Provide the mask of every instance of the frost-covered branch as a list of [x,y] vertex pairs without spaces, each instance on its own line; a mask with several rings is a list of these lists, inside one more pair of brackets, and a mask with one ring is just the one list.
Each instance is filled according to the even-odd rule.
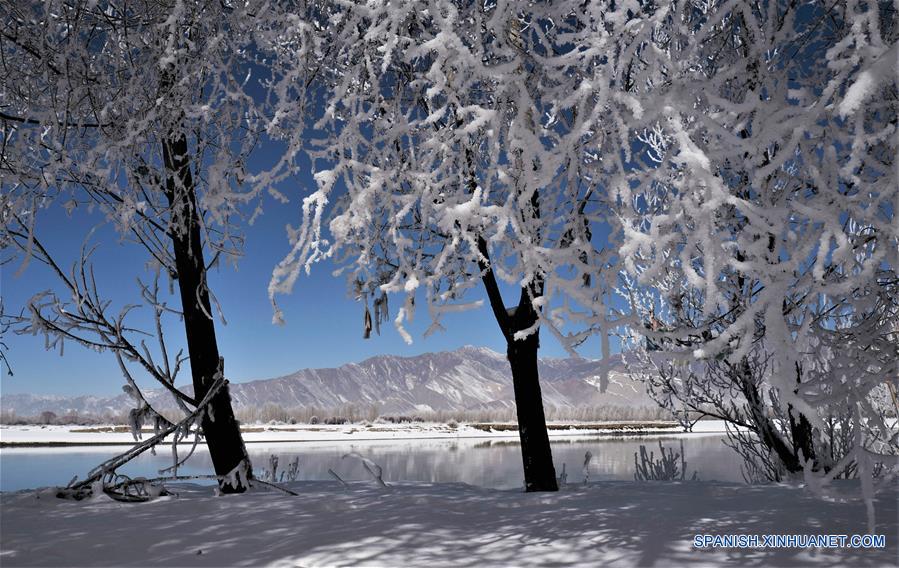
[[185,428],[200,421],[201,416],[208,411],[208,405],[220,390],[227,385],[227,381],[220,373],[214,380],[209,391],[199,403],[193,412],[177,423],[171,424],[157,433],[152,437],[135,445],[126,452],[109,459],[90,470],[84,480],[71,483],[61,492],[68,495],[78,496],[82,492],[91,488],[94,483],[102,481],[108,477],[114,478],[118,468],[144,452],[153,448],[160,443],[168,436],[179,429]]
[[[895,446],[896,424],[888,403],[888,385],[896,383],[899,348],[893,325],[898,316],[896,273],[899,260],[899,231],[895,215],[899,192],[896,174],[897,83],[895,69],[898,31],[885,4],[850,1],[805,4],[712,2],[689,8],[673,7],[644,46],[649,55],[636,66],[645,79],[632,92],[645,110],[639,136],[640,157],[620,188],[624,236],[621,252],[626,269],[647,292],[641,297],[631,296],[633,330],[664,375],[659,391],[737,424],[744,422],[788,472],[832,478],[865,463],[890,467],[899,451]],[[835,421],[852,430],[852,437],[829,436]],[[870,466],[861,476],[877,473]]]
[[[321,259],[334,259],[351,285],[360,282],[369,293],[396,293],[406,297],[393,323],[409,342],[404,325],[417,307],[412,298],[423,291],[436,330],[444,313],[479,305],[464,302],[464,295],[483,283],[500,328],[510,341],[526,337],[544,325],[571,351],[593,333],[605,333],[616,324],[606,304],[615,280],[615,248],[593,244],[598,234],[616,240],[618,223],[610,190],[627,169],[620,151],[630,120],[644,112],[617,79],[635,55],[626,48],[639,41],[665,13],[648,8],[638,16],[611,2],[495,3],[429,1],[358,4],[336,14],[327,33],[337,55],[321,80],[330,86],[309,147],[318,189],[303,200],[301,224],[289,232],[292,250],[275,270],[269,289],[271,299],[292,289],[299,275]],[[517,327],[510,323],[499,289],[503,282],[521,291],[517,313],[533,312],[533,320]]]
[[[158,297],[158,272],[152,289],[142,286],[142,292],[154,311],[155,333],[162,354],[163,366],[156,365],[150,351],[143,342],[137,343],[130,338],[135,335],[151,335],[125,325],[126,317],[138,306],[130,305],[123,307],[117,316],[108,315],[110,303],[101,296],[90,260],[93,249],[87,249],[87,242],[82,248],[80,259],[67,274],[37,237],[31,236],[32,256],[49,267],[70,296],[68,302],[49,291],[36,293],[29,302],[26,315],[13,316],[8,314],[3,317],[16,326],[15,332],[19,334],[44,335],[47,349],[57,349],[63,354],[65,341],[71,341],[97,351],[109,350],[116,354],[128,385],[128,392],[137,399],[140,407],[150,407],[125,367],[125,360],[136,363],[171,394],[182,409],[187,412],[185,403],[195,407],[195,400],[174,386],[177,374],[184,360],[179,351],[173,365],[168,355],[161,322],[162,315],[170,310]],[[14,227],[7,227],[11,245],[22,249],[28,246],[28,236]]]

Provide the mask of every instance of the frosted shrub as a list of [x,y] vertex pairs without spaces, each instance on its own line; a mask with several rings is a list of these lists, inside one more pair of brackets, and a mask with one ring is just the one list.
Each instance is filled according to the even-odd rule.
[[[639,451],[639,462],[637,451],[634,455],[635,469],[634,479],[638,481],[681,481],[685,479],[686,466],[682,440],[680,444],[680,454],[665,448],[659,440],[660,455],[657,460],[652,451],[647,455],[646,446],[641,444]],[[697,480],[697,474],[694,470],[691,480]]]
[[[281,481],[293,482],[297,480],[299,472],[299,457],[297,456],[289,463],[288,468],[286,472],[282,472]],[[284,478],[286,473],[286,479]]]
[[299,456],[295,457],[288,465],[286,470],[281,470],[279,475],[279,466],[280,460],[279,456],[272,454],[269,458],[269,469],[263,469],[261,477],[261,481],[270,483],[291,482],[296,481],[299,475]]
[[561,473],[557,479],[557,484],[558,482],[559,487],[566,485],[567,481],[567,470],[566,472],[567,464],[563,462],[563,467]]
[[273,482],[277,481],[277,472],[279,461],[278,456],[271,454],[269,460],[270,471],[266,472],[265,476],[268,480]]
[[50,411],[45,411],[40,414],[40,423],[49,425],[55,423],[58,418],[56,414]]
[[586,486],[589,480],[589,465],[592,461],[593,455],[590,451],[585,452],[583,465],[582,469],[583,477],[583,482]]

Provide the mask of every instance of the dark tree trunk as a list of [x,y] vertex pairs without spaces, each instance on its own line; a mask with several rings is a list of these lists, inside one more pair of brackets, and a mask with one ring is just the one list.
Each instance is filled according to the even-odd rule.
[[813,436],[811,424],[805,416],[793,409],[792,405],[788,405],[788,410],[790,425],[791,444],[782,438],[771,419],[762,412],[763,406],[761,396],[757,387],[748,361],[744,358],[741,362],[738,372],[738,381],[742,391],[748,402],[748,408],[754,422],[757,426],[759,436],[766,447],[775,452],[779,460],[790,473],[800,473],[803,469],[803,463],[800,457],[800,451],[805,460],[812,460],[814,471],[819,469],[813,445]]
[[537,363],[539,343],[538,331],[524,340],[510,342],[507,346],[507,355],[512,372],[526,491],[556,491],[558,488],[547,430]]
[[[801,457],[812,462],[812,470],[816,471],[820,469],[814,448],[812,427],[805,415],[795,410],[792,405],[788,405],[788,410],[790,421],[791,434],[797,462],[799,464],[801,451]],[[798,414],[798,420],[795,418]]]
[[[783,465],[791,473],[801,472],[803,468],[799,455],[800,451],[806,460],[812,460],[814,470],[819,468],[814,449],[812,427],[807,418],[793,409],[792,405],[788,405],[788,410],[792,448],[781,437],[772,421],[762,412],[763,404],[748,361],[744,356],[739,366],[737,379],[743,393],[747,400],[752,420],[757,424],[759,437],[769,449],[775,452]],[[746,279],[740,272],[737,282],[741,294],[751,295],[751,291],[745,289]],[[769,234],[768,245],[769,252],[773,253],[775,245],[774,235]],[[796,373],[797,385],[801,380],[801,367],[797,362]],[[745,261],[745,255],[739,250],[736,255],[736,259],[741,262]],[[741,304],[750,302],[748,298],[739,300]],[[787,307],[785,303],[784,308],[786,314]],[[797,420],[794,414],[799,414]]]
[[[195,399],[199,401],[207,394],[219,369],[219,355],[208,289],[206,283],[206,269],[195,187],[190,168],[189,149],[184,133],[170,133],[163,145],[164,164],[168,175],[165,188],[171,215],[170,237],[172,241],[188,346]],[[233,412],[228,385],[224,385],[210,401],[209,412],[205,413],[201,424],[216,475],[222,476],[230,473],[243,462],[246,466],[247,479],[252,476],[251,466],[239,428]],[[243,492],[246,488],[240,483],[236,486],[219,482],[222,492]]]
[[794,473],[802,470],[792,450],[781,437],[773,423],[763,411],[762,398],[754,381],[748,364],[745,360],[741,361],[738,379],[739,384],[748,404],[748,409],[753,421],[758,429],[758,434],[765,446],[776,453],[780,461],[789,472]]
[[[814,444],[813,430],[811,424],[805,415],[795,410],[792,405],[788,405],[788,410],[791,432],[794,448],[798,462],[800,451],[803,458],[812,462],[812,468],[815,472],[820,469],[820,465],[817,459]],[[800,386],[802,375],[802,366],[797,361],[796,366],[796,383]],[[797,385],[797,387],[793,394],[798,394],[799,390]]]
[[479,239],[479,250],[485,261],[480,262],[482,277],[494,315],[507,343],[507,356],[512,372],[526,491],[557,491],[558,487],[547,430],[538,370],[539,331],[535,331],[523,340],[515,340],[514,336],[516,332],[531,328],[539,319],[529,297],[540,297],[543,289],[537,281],[528,288],[523,288],[518,306],[512,310],[506,310],[495,277],[489,265],[486,241]]

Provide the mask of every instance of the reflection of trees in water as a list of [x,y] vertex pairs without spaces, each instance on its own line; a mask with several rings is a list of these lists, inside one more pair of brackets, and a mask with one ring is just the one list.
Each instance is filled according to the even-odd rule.
[[[518,488],[522,483],[520,444],[517,439],[471,440],[460,439],[449,441],[415,441],[392,443],[344,443],[325,447],[309,444],[248,444],[250,457],[258,467],[265,467],[271,454],[277,454],[284,464],[299,456],[299,480],[329,480],[328,468],[333,469],[347,481],[371,479],[357,460],[342,459],[343,455],[355,451],[383,467],[385,481],[459,482],[494,488]],[[683,438],[688,469],[698,471],[701,479],[742,482],[738,462],[719,436],[687,437],[668,436],[648,438],[642,437],[613,438],[592,436],[588,438],[552,440],[554,461],[558,472],[566,463],[569,476],[570,483],[579,480],[585,452],[590,451],[594,455],[589,467],[591,480],[633,480],[634,467],[633,456],[641,444],[653,443],[660,438],[666,446],[676,445]],[[122,471],[129,475],[155,476],[157,470],[171,464],[171,453],[168,447],[158,447],[156,456],[142,455]],[[102,452],[88,452],[73,463],[65,453],[55,454],[60,479],[52,482],[66,484],[73,474],[84,474],[78,463],[99,463],[103,457]],[[179,472],[185,475],[210,473],[213,467],[206,448],[199,448],[196,453]],[[15,459],[14,454],[4,457],[4,467],[8,457]],[[29,459],[24,453],[20,459]]]
[[[271,453],[278,453],[284,460],[300,455],[300,475],[302,479],[329,479],[327,469],[332,468],[346,480],[365,480],[369,477],[357,460],[341,460],[342,456],[351,449],[383,466],[385,480],[396,481],[460,482],[493,488],[514,488],[522,485],[520,445],[517,439],[444,442],[436,441],[387,444],[361,444],[343,445],[328,449],[292,446],[280,448],[270,446],[256,450],[250,445],[250,455],[256,463],[263,463]],[[552,440],[554,460],[558,472],[566,462],[569,471],[580,471],[587,450],[595,455],[590,465],[590,479],[595,480],[612,479],[633,480],[634,469],[633,456],[649,437],[598,437]],[[742,481],[739,470],[719,436],[684,438],[672,436],[651,439],[661,439],[665,445],[676,444],[683,438],[686,460],[691,470],[697,470],[703,480]]]

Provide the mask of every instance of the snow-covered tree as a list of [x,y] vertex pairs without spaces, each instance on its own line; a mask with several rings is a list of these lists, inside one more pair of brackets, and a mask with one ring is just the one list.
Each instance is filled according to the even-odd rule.
[[[273,167],[255,173],[248,161],[262,139],[283,137],[280,123],[289,124],[304,111],[303,78],[317,69],[312,30],[288,3],[267,1],[193,0],[126,2],[86,0],[52,2],[2,3],[0,107],[3,146],[0,167],[3,189],[0,199],[5,242],[21,249],[25,263],[35,257],[54,266],[69,298],[40,294],[31,301],[23,332],[47,334],[51,346],[72,339],[90,347],[112,350],[126,361],[138,364],[170,390],[181,403],[191,405],[203,399],[222,373],[213,317],[213,296],[207,284],[206,271],[223,257],[237,256],[242,245],[240,226],[266,190],[278,196],[272,185],[292,172],[292,159],[300,143],[293,138]],[[75,215],[82,208],[99,209],[126,240],[142,245],[159,271],[177,283],[193,381],[192,397],[177,391],[172,383],[180,361],[170,362],[163,343],[161,363],[126,337],[130,331],[120,318],[111,317],[85,262],[70,275],[52,260],[54,255],[41,245],[42,210],[62,205]],[[225,385],[212,397],[208,412],[202,413],[202,426],[217,475],[225,476],[238,468],[250,475],[249,462]],[[168,309],[146,285],[142,294],[158,315]],[[272,54],[289,47],[294,59],[276,59]],[[124,366],[133,393],[141,399]]]
[[[411,341],[403,323],[413,318],[417,294],[424,294],[433,329],[439,329],[443,313],[478,307],[479,301],[465,303],[464,295],[482,285],[505,342],[513,376],[527,490],[554,490],[556,486],[537,371],[540,328],[546,328],[571,351],[588,337],[607,328],[605,300],[615,280],[613,247],[602,247],[618,222],[605,195],[609,182],[626,174],[624,162],[629,153],[627,121],[643,112],[623,87],[628,62],[635,54],[627,48],[652,30],[652,19],[664,15],[648,7],[638,21],[627,2],[487,2],[422,0],[351,5],[330,21],[330,45],[336,45],[321,102],[324,112],[309,143],[318,189],[303,202],[302,223],[290,233],[292,251],[274,272],[269,294],[290,292],[300,272],[326,257],[338,263],[359,298],[374,298],[380,308],[390,292],[406,296],[393,321],[401,335]],[[503,297],[501,281],[513,287],[516,299],[510,308]],[[375,313],[376,325],[386,313]]]
[[[851,0],[843,2],[673,2],[668,16],[644,45],[632,94],[646,110],[639,138],[645,150],[628,183],[618,187],[626,217],[623,256],[638,285],[656,287],[636,294],[637,285],[625,287],[644,326],[636,328],[654,353],[643,360],[680,362],[668,370],[667,395],[710,410],[708,395],[719,398],[718,410],[735,400],[761,441],[789,472],[802,472],[815,487],[855,467],[869,490],[874,472],[883,468],[885,481],[897,460],[895,408],[886,393],[895,388],[899,371],[899,344],[895,324],[899,315],[899,243],[897,162],[897,18],[894,4]],[[853,434],[844,444],[823,443],[838,417]],[[824,456],[818,448],[842,449]]]

